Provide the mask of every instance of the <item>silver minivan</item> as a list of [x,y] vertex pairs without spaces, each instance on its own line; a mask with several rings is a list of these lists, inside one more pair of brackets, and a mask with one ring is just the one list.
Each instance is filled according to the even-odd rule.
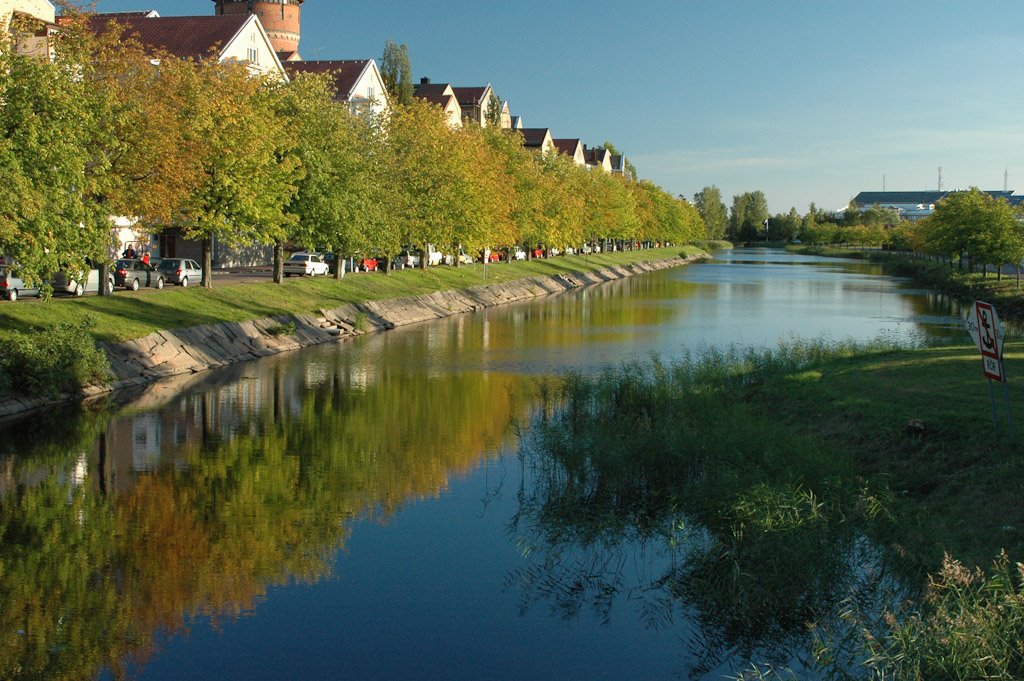
[[[86,293],[99,293],[100,274],[98,269],[90,269],[85,276],[70,277],[67,273],[62,271],[55,274],[51,282],[54,293],[81,296]],[[114,290],[114,274],[108,273],[107,294]]]

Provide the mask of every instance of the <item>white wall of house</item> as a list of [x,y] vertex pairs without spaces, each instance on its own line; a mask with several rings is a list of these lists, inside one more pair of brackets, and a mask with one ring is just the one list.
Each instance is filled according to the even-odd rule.
[[382,77],[375,61],[371,59],[353,87],[349,97],[349,103],[363,111],[369,109],[374,115],[385,115],[390,111],[390,107]]
[[17,12],[50,24],[55,23],[55,6],[47,0],[0,0],[0,25],[4,30],[8,30],[12,14]]
[[287,80],[287,76],[278,58],[266,33],[256,16],[252,15],[241,31],[227,44],[223,47],[220,57],[221,61],[232,61],[248,62],[251,71],[260,75],[269,74],[278,74],[283,79]]

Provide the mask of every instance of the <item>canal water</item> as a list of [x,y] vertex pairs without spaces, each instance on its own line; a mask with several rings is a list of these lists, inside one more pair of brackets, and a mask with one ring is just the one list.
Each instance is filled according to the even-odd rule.
[[[752,662],[774,662],[800,670],[810,645],[798,615],[782,611],[750,623],[722,622],[721,595],[678,588],[671,575],[694,573],[712,541],[705,530],[680,518],[669,530],[652,534],[614,526],[584,527],[551,505],[553,475],[537,455],[528,424],[538,385],[547,377],[657,356],[669,360],[708,346],[767,346],[789,338],[871,339],[963,335],[956,310],[947,300],[886,276],[873,264],[749,249],[719,253],[714,261],[633,278],[550,298],[402,329],[160,384],[104,407],[39,414],[0,433],[0,678],[93,679],[601,679],[730,678]],[[856,538],[843,546],[844,577],[829,581],[824,599],[835,603],[869,583],[874,549]]]

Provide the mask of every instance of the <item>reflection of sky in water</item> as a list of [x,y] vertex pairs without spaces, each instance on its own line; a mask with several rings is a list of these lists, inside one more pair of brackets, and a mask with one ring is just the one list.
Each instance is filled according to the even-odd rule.
[[[134,474],[173,470],[185,489],[222,465],[240,479],[264,484],[298,461],[311,472],[296,483],[319,493],[290,508],[300,517],[335,509],[314,499],[346,501],[328,522],[344,528],[344,550],[334,557],[332,575],[310,584],[265,585],[249,615],[226,623],[187,615],[189,633],[160,638],[160,650],[138,674],[143,679],[498,678],[670,678],[694,668],[700,633],[683,605],[669,603],[667,613],[650,610],[665,594],[657,579],[708,543],[701,527],[688,525],[671,552],[662,541],[628,541],[582,549],[544,546],[528,525],[512,526],[523,496],[533,493],[536,471],[508,451],[494,458],[482,456],[485,444],[499,446],[513,409],[512,387],[522,375],[593,369],[654,354],[670,359],[707,345],[766,345],[788,337],[872,340],[881,333],[965,336],[947,300],[879,275],[877,265],[756,250],[723,253],[716,261],[618,281],[598,287],[287,354],[199,377],[208,387],[172,392],[168,403],[119,418],[109,428],[108,483],[126,495]],[[571,592],[576,579],[616,579],[621,591],[608,622],[586,604],[575,618],[566,618],[543,585],[525,586],[522,578],[537,569]],[[259,444],[261,435],[288,434],[286,457],[267,465],[257,456],[247,466],[233,458],[249,442]],[[856,543],[844,559],[852,565],[874,565],[868,546]],[[711,663],[706,680],[739,672],[735,659]],[[190,496],[215,518],[221,492]],[[72,480],[89,483],[81,456],[71,462]],[[392,494],[399,502],[385,514],[369,513]],[[98,479],[96,458],[89,463],[90,475]]]
[[[749,249],[721,253],[715,261],[618,281],[582,291],[404,329],[382,337],[366,339],[356,352],[365,353],[367,362],[394,361],[393,346],[408,346],[400,355],[416,362],[412,370],[479,370],[515,373],[559,373],[570,369],[583,371],[655,355],[668,360],[705,346],[766,346],[790,338],[868,341],[882,336],[909,340],[923,335],[944,336],[963,334],[955,308],[943,297],[909,287],[904,281],[880,275],[881,267],[864,262],[795,255],[779,251]],[[417,346],[426,354],[411,352]]]

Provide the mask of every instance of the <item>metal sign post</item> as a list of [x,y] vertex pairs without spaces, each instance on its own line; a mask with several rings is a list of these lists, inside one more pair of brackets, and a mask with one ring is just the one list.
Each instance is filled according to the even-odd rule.
[[982,355],[983,373],[989,381],[991,407],[994,427],[997,437],[999,433],[999,422],[993,381],[1003,383],[1007,420],[1007,430],[1012,444],[1015,444],[1015,439],[1003,351],[1004,330],[993,305],[977,300],[973,305],[966,321],[967,329]]

